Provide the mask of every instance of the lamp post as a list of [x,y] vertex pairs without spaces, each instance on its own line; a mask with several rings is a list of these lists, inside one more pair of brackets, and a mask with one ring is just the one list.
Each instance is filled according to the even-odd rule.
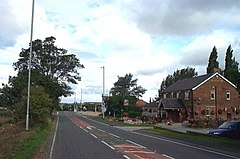
[[103,88],[102,92],[103,90],[102,95],[102,106],[103,120],[105,118],[105,114],[104,114],[106,110],[104,101],[105,87],[105,67],[104,66],[100,67],[103,69]]
[[34,12],[34,1],[36,0],[33,0],[32,3],[32,14],[31,23],[31,27],[30,42],[30,48],[29,59],[29,63],[28,70],[29,68],[28,81],[28,90],[27,101],[26,120],[26,130],[30,129],[29,128],[29,109],[30,105],[29,107],[30,99],[30,90],[31,74],[31,66],[32,50],[32,42],[33,32],[33,28]]

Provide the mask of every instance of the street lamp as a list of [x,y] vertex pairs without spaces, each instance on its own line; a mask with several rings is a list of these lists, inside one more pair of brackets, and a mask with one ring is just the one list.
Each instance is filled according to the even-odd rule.
[[104,101],[104,97],[105,91],[104,93],[105,87],[105,67],[104,66],[100,67],[103,69],[103,86],[102,99],[102,109],[101,107],[103,115],[103,120],[105,117],[105,115],[104,114],[106,110]]
[[30,90],[31,74],[31,67],[32,51],[32,42],[33,32],[33,28],[34,12],[34,0],[32,2],[32,14],[31,23],[31,27],[30,42],[30,49],[29,60],[29,64],[28,69],[29,67],[28,82],[28,89],[27,102],[27,106],[26,121],[26,130],[30,129],[29,128],[29,109],[30,105],[29,107],[30,99]]

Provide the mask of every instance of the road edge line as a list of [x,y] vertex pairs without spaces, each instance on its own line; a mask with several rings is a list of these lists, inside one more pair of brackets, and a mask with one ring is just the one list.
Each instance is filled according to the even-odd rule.
[[55,131],[52,143],[50,152],[49,159],[52,159],[52,156],[55,142],[57,130],[58,128],[59,116],[58,116],[56,125],[55,130]]

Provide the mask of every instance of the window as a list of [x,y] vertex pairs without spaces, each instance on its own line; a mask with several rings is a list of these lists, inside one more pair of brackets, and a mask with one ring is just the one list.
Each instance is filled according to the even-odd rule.
[[206,107],[206,116],[210,116],[211,112],[211,111],[210,107]]
[[211,90],[210,96],[211,100],[215,100],[215,90]]
[[185,91],[185,100],[188,100],[189,98],[189,91]]
[[179,98],[179,94],[181,93],[177,92],[176,97],[177,98]]
[[226,100],[230,100],[230,91],[226,91]]
[[164,93],[163,98],[166,98],[167,94],[165,94]]
[[171,96],[172,99],[174,95],[174,94],[172,91]]

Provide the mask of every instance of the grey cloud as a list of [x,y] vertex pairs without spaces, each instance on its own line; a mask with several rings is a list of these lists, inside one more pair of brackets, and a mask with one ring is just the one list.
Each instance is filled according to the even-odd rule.
[[239,22],[233,21],[234,17],[240,17],[240,12],[238,11],[240,7],[240,1],[230,0],[231,1],[219,0],[220,1],[211,0],[204,2],[201,0],[191,0],[193,1],[185,0],[178,1],[174,0],[151,0],[147,1],[143,0],[136,0],[129,4],[122,5],[124,8],[124,12],[126,16],[137,23],[138,27],[144,31],[152,34],[164,36],[169,35],[181,36],[190,35],[195,35],[199,33],[208,33],[212,29],[220,27],[223,25],[238,25]]

